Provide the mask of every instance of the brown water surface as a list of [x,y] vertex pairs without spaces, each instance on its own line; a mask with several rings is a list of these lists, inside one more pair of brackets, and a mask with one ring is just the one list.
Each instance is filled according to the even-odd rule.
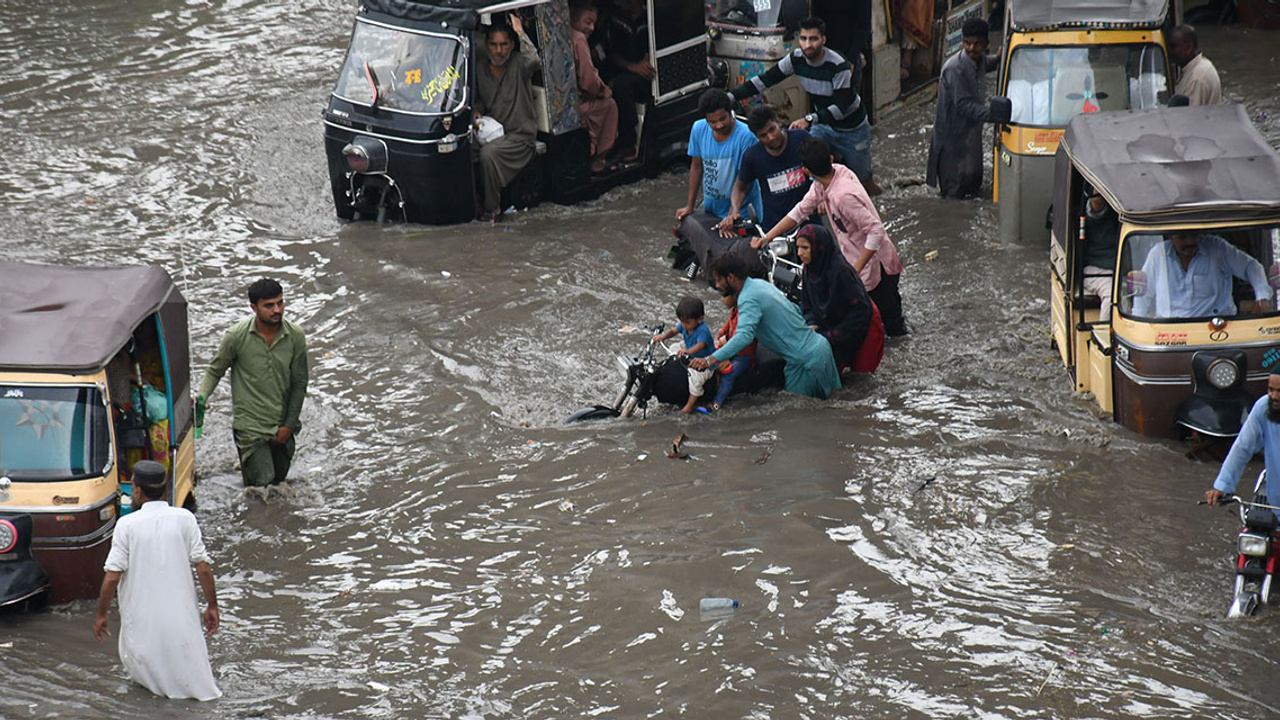
[[[218,391],[198,453],[200,521],[215,561],[224,625],[209,646],[225,698],[208,704],[158,700],[126,680],[113,645],[94,641],[89,600],[28,616],[0,615],[0,716],[7,718],[169,717],[262,718],[1230,718],[1280,716],[1280,618],[1225,622],[1235,527],[1232,515],[1195,506],[1217,467],[1185,459],[1183,446],[1134,437],[1075,397],[1049,343],[1045,244],[998,245],[990,202],[943,202],[922,186],[898,186],[876,201],[908,266],[901,285],[915,339],[890,345],[880,373],[855,380],[828,402],[774,393],[733,403],[713,419],[653,410],[645,421],[559,424],[577,406],[609,400],[620,383],[612,358],[642,342],[621,328],[667,321],[679,296],[696,291],[663,261],[686,180],[677,173],[631,186],[579,207],[544,206],[502,224],[449,227],[342,225],[332,217],[319,119],[344,51],[354,7],[340,0],[60,2],[0,4],[0,127],[4,128],[0,211],[5,259],[58,263],[161,263],[179,279],[191,303],[196,372],[202,371],[224,329],[245,314],[242,287],[265,273],[285,282],[290,316],[309,332],[313,380],[291,486],[266,498],[244,494],[234,461],[227,387]],[[1211,27],[1202,34],[1231,100],[1243,101],[1271,141],[1280,139],[1275,34]],[[897,115],[874,129],[876,167],[886,187],[923,174],[931,105]],[[699,618],[699,597],[733,596],[742,607],[727,619]],[[690,459],[668,460],[663,449],[684,431]]]

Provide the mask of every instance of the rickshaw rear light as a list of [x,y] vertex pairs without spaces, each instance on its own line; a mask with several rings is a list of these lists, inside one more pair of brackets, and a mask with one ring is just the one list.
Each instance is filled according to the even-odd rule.
[[1211,362],[1206,371],[1207,378],[1212,386],[1219,390],[1225,390],[1235,385],[1240,376],[1240,369],[1232,360],[1221,358]]
[[17,544],[19,539],[19,534],[15,525],[7,519],[0,519],[0,554],[6,553],[13,549]]
[[386,172],[388,155],[387,148],[383,141],[365,136],[360,136],[355,138],[343,148],[342,152],[351,171],[362,174],[382,174]]

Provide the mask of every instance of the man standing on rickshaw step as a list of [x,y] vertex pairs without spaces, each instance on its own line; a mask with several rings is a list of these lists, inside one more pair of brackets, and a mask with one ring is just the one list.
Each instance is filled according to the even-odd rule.
[[233,431],[245,485],[262,487],[283,482],[287,478],[295,448],[295,436],[301,427],[300,416],[309,378],[306,340],[303,331],[295,324],[283,318],[284,304],[282,287],[274,280],[263,278],[250,285],[247,296],[255,315],[236,324],[227,332],[200,385],[198,393],[198,415],[228,369],[232,370]]
[[789,128],[808,131],[812,135],[823,139],[840,154],[842,163],[855,173],[870,196],[883,192],[873,179],[870,143],[870,128],[866,107],[853,84],[851,64],[843,56],[826,46],[826,25],[822,19],[811,16],[799,22],[798,48],[782,58],[772,69],[745,82],[730,93],[738,101],[744,101],[794,75],[808,95],[814,111],[791,122]]
[[[532,43],[524,32],[518,15],[512,12],[509,26],[495,22],[485,29],[487,56],[478,57],[474,108],[477,127],[482,116],[497,121],[502,127],[502,136],[488,142],[479,148],[479,162],[483,186],[482,212],[479,219],[492,221],[501,216],[501,190],[514,180],[536,155],[537,118],[532,83],[533,75],[541,70],[541,62]],[[519,51],[514,51],[518,37]]]

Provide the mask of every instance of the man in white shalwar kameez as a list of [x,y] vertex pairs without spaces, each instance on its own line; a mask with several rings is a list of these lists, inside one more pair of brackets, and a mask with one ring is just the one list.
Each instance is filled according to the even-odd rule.
[[[162,464],[142,460],[134,465],[134,499],[142,506],[119,520],[105,565],[105,574],[93,631],[100,641],[109,636],[107,610],[119,586],[121,625],[118,653],[131,678],[159,696],[212,700],[222,695],[213,676],[205,640],[219,627],[219,613],[210,562],[194,515],[185,509],[171,507],[164,499],[166,471]],[[202,616],[199,612],[190,567],[194,563],[208,605]]]

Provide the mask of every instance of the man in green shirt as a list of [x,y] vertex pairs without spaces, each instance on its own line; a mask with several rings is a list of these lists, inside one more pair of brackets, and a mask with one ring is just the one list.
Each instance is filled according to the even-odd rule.
[[308,382],[308,368],[305,335],[298,325],[283,319],[284,301],[282,288],[278,282],[264,278],[253,283],[248,290],[248,298],[255,315],[237,324],[227,332],[200,385],[197,401],[202,407],[228,369],[232,368],[231,386],[233,409],[232,427],[246,486],[265,486],[286,480],[295,448],[294,436],[300,429],[300,414]]

